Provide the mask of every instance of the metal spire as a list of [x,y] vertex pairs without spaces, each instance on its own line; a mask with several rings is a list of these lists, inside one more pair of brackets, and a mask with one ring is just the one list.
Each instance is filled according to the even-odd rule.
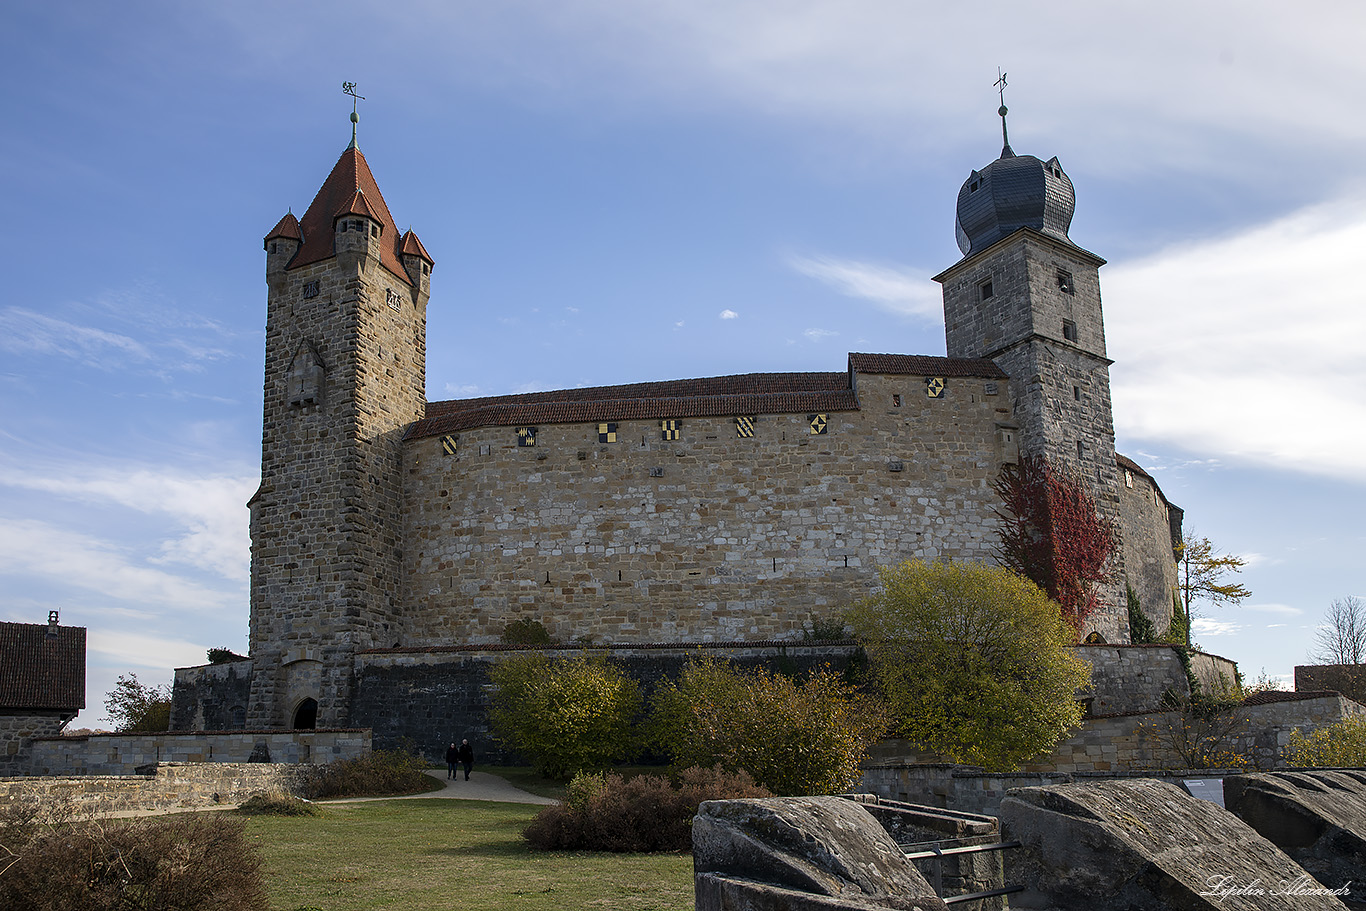
[[364,96],[360,96],[355,92],[356,84],[352,82],[343,82],[342,85],[343,92],[353,98],[353,111],[350,117],[352,124],[352,137],[351,142],[348,148],[358,148],[357,141],[357,126],[359,119],[357,109],[357,100],[364,100]]
[[998,66],[998,79],[992,84],[998,88],[1001,103],[998,112],[1002,122],[1003,149],[1000,158],[1011,158],[1016,156],[1011,148],[1008,139],[1006,120],[1008,109],[1004,102],[1004,90],[1007,85],[1007,75]]

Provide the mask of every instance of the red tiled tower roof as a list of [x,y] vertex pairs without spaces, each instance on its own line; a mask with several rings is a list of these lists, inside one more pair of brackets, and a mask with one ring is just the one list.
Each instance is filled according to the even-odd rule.
[[289,211],[264,238],[264,242],[267,246],[271,239],[289,239],[298,241],[302,240],[299,223],[293,213]]
[[415,233],[410,228],[402,237],[400,243],[400,254],[415,255],[426,261],[430,265],[435,263]]
[[86,628],[78,627],[0,622],[0,709],[54,710],[75,712],[85,706],[85,672]]
[[351,146],[344,151],[300,221],[303,243],[287,268],[294,269],[330,258],[334,255],[335,219],[344,214],[363,214],[379,222],[384,227],[379,240],[381,264],[407,284],[412,283],[398,256],[399,232],[365,159],[358,148]]

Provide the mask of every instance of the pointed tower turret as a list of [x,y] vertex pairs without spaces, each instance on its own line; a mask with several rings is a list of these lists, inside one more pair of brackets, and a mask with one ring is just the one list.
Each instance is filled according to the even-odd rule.
[[[949,357],[991,358],[1009,375],[1021,455],[1043,457],[1086,480],[1101,514],[1118,526],[1119,491],[1105,338],[1098,269],[1106,261],[1074,244],[1068,235],[1075,204],[1074,187],[1055,156],[1046,161],[1012,152],[1005,130],[1006,106],[1001,104],[1003,156],[970,174],[958,194],[955,229],[963,259],[934,278],[943,285],[947,353]],[[1084,632],[1096,631],[1109,642],[1128,642],[1127,611],[1118,583],[1103,593],[1103,605]]]
[[389,646],[402,639],[398,602],[401,553],[401,434],[425,409],[425,322],[431,258],[411,234],[401,236],[354,136],[299,221],[290,213],[266,236],[268,297],[261,488],[252,501],[251,653],[254,663],[247,727],[346,726],[355,652],[371,646]]

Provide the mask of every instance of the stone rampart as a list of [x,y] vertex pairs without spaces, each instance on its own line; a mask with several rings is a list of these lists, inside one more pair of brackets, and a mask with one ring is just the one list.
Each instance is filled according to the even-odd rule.
[[996,497],[991,487],[1005,458],[999,424],[1011,421],[1011,398],[1000,379],[947,377],[941,395],[928,396],[925,376],[856,375],[859,410],[825,413],[823,423],[805,414],[753,414],[752,436],[739,436],[735,417],[701,417],[680,421],[677,439],[663,440],[658,419],[540,426],[533,446],[519,446],[515,427],[499,426],[461,431],[454,442],[433,438],[410,441],[404,450],[406,646],[496,643],[510,620],[539,619],[556,638],[622,642],[790,639],[870,591],[877,582],[875,567],[917,557],[990,560],[997,541]]
[[35,738],[57,736],[71,716],[70,712],[50,711],[21,711],[0,714],[0,776],[11,776],[27,774],[32,763],[32,743]]
[[0,778],[0,804],[33,799],[50,808],[66,803],[76,815],[104,815],[150,810],[190,809],[214,806],[234,807],[255,793],[280,791],[300,795],[305,793],[309,767],[289,764],[216,762],[212,763],[156,763],[141,774],[65,777]]
[[537,650],[554,657],[604,657],[640,683],[648,695],[661,679],[676,679],[688,659],[708,657],[729,660],[741,667],[761,667],[798,672],[825,665],[841,671],[861,652],[855,643],[748,642],[701,645],[653,644],[536,648],[498,646],[371,650],[357,654],[352,722],[372,729],[376,748],[394,747],[405,739],[412,742],[422,754],[439,763],[448,743],[469,738],[479,762],[499,762],[517,758],[490,737],[489,710],[493,689],[489,674],[494,663],[520,651]]
[[1366,703],[1366,664],[1349,664],[1345,665],[1322,665],[1296,666],[1294,670],[1295,680],[1295,690],[1300,691],[1313,691],[1334,690],[1360,703]]
[[170,729],[176,731],[231,730],[245,727],[247,708],[249,704],[252,664],[250,659],[238,661],[176,669],[172,698]]
[[1165,696],[1183,698],[1189,696],[1189,684],[1176,647],[1168,645],[1078,645],[1076,654],[1091,666],[1091,714],[1100,716],[1154,709],[1162,704]]
[[311,730],[162,732],[155,733],[94,734],[81,736],[40,738],[33,741],[33,757],[29,772],[34,775],[130,775],[141,767],[168,762],[213,764],[247,763],[262,746],[269,752],[265,763],[317,764],[364,755],[371,750],[371,732],[365,729],[319,729]]

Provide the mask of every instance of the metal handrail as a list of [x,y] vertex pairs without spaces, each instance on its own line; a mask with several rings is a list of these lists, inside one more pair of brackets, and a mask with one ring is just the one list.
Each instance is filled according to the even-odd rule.
[[966,894],[945,898],[943,894],[942,873],[942,860],[945,856],[964,855],[1017,848],[1023,846],[1018,840],[985,845],[975,845],[946,848],[934,847],[928,850],[915,852],[904,852],[908,860],[933,859],[934,863],[932,884],[936,894],[947,905],[1005,895],[1025,891],[1023,886],[1005,886],[1001,888]]

